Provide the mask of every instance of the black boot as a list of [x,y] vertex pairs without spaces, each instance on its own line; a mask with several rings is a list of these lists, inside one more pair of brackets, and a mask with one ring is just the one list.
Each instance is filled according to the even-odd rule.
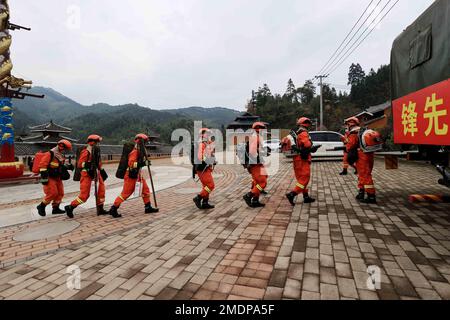
[[306,194],[303,194],[304,199],[304,203],[306,204],[310,204],[315,202],[316,201],[315,199],[310,197],[308,193],[304,193]]
[[365,199],[361,202],[368,204],[377,204],[376,195],[374,194],[368,194],[368,195],[367,199]]
[[103,205],[98,205],[97,208],[97,216],[109,215],[108,214],[110,213],[108,212],[104,209],[104,205],[102,204]]
[[157,213],[159,212],[159,209],[157,208],[153,208],[150,203],[148,204],[146,204],[145,207],[145,212],[146,214]]
[[109,214],[114,218],[119,218],[123,217],[118,213],[118,208],[114,206],[112,206],[109,211]]
[[46,216],[46,212],[45,210],[46,206],[45,204],[41,202],[42,203],[37,206],[38,213],[41,217],[45,217]]
[[252,207],[255,208],[260,208],[265,207],[265,204],[261,203],[260,204],[259,197],[254,197],[252,200]]
[[52,210],[52,214],[55,215],[57,215],[66,213],[65,211],[60,209],[59,204],[58,206],[54,206]]
[[247,194],[243,196],[243,198],[248,206],[252,208],[253,208],[252,202],[252,198],[255,196],[250,192],[248,193]]
[[198,209],[202,209],[202,197],[201,199],[200,195],[197,195],[193,200]]
[[260,192],[262,193],[260,194],[264,195],[268,195],[268,192],[265,190],[264,190]]
[[289,192],[291,193],[286,194],[286,196],[291,205],[294,206],[296,205],[295,200],[297,196],[298,195],[294,192]]
[[344,168],[342,172],[339,174],[342,176],[344,176],[348,174],[348,169]]
[[73,207],[70,205],[66,206],[65,207],[66,214],[69,218],[73,219],[74,218],[74,214],[73,213],[74,207]]
[[203,209],[208,210],[213,209],[216,207],[213,205],[209,204],[209,199],[203,199],[202,208]]
[[364,189],[360,189],[358,195],[357,194],[356,198],[358,201],[363,201],[365,196],[365,191]]

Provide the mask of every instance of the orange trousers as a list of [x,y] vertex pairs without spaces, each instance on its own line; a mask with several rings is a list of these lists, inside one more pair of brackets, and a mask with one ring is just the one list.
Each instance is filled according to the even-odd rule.
[[250,173],[252,176],[252,186],[251,193],[255,195],[255,197],[259,197],[262,191],[267,187],[267,183],[268,177],[267,172],[263,164],[257,164],[255,165],[250,165],[249,169],[248,169]]
[[[90,198],[91,188],[93,180],[86,171],[82,171],[81,173],[80,188],[80,192],[77,198],[73,202],[72,200],[71,206],[75,208],[78,206],[83,204]],[[102,205],[105,201],[105,187],[104,182],[100,174],[98,174],[97,199],[97,205]]]
[[115,208],[119,208],[121,204],[127,200],[134,192],[136,187],[136,183],[139,181],[142,185],[142,195],[143,201],[146,205],[151,203],[150,197],[151,193],[147,183],[145,179],[143,179],[141,173],[138,178],[134,179],[130,178],[128,171],[124,178],[124,184],[123,189],[120,196],[117,197],[114,203]]
[[358,149],[358,161],[356,162],[356,166],[358,173],[358,188],[363,189],[369,194],[376,194],[376,190],[374,184],[373,178],[372,177],[372,173],[374,165],[374,153],[365,153]]
[[215,188],[215,185],[214,180],[212,174],[213,172],[211,167],[208,167],[204,172],[200,171],[197,171],[197,174],[202,184],[202,190],[200,194],[200,197],[204,199],[209,199],[210,194],[212,193]]
[[43,186],[43,190],[45,195],[44,199],[42,202],[46,205],[52,203],[54,207],[58,207],[61,203],[64,196],[64,187],[61,178],[49,178],[48,184]]
[[308,191],[307,187],[310,181],[311,173],[311,161],[307,160],[299,159],[294,159],[293,163],[295,176],[297,181],[296,185],[293,191],[294,193],[298,194],[302,193],[307,195]]

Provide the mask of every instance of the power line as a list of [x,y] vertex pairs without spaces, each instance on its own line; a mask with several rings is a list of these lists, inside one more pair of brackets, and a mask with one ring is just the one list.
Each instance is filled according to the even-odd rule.
[[[343,53],[348,47],[359,33],[363,27],[378,8],[382,0],[379,0],[375,6],[373,8],[368,14],[367,16],[357,29],[344,45],[341,49],[340,51],[332,60],[324,70],[329,70],[331,65],[335,65],[333,64],[340,58]],[[322,72],[325,73],[325,72],[326,71]]]
[[[333,69],[337,64],[339,64],[349,51],[354,48],[355,44],[364,36],[367,31],[383,12],[386,8],[393,0],[388,0],[384,6],[371,22],[368,25],[363,31],[363,32],[359,34],[358,38],[352,42],[351,40],[348,44],[350,44],[348,47],[343,49],[339,57],[336,57],[336,58],[333,63],[329,65],[327,69],[325,74],[329,74],[329,71]],[[372,17],[372,16],[373,11],[368,18]],[[356,37],[357,34],[355,34],[352,40]],[[366,23],[368,19],[364,22],[365,23]],[[345,52],[343,50],[347,49]]]
[[336,66],[332,71],[327,74],[330,75],[336,71],[348,58],[348,57],[356,51],[361,45],[371,34],[375,29],[386,17],[393,9],[397,4],[400,0],[397,0],[384,15],[376,24],[370,31],[347,56],[343,59],[341,63]]
[[353,26],[350,31],[346,36],[339,46],[319,72],[320,75],[326,68],[330,62],[338,52],[341,48],[345,42],[349,37],[352,33],[370,7],[375,0],[371,0],[369,4],[361,15],[357,21]]

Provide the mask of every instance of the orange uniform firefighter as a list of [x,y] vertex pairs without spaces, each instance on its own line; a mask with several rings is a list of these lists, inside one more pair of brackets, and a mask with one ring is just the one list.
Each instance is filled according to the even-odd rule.
[[[350,131],[347,129],[343,137],[342,136],[342,141],[344,144],[345,150],[344,148],[343,167],[343,171],[339,174],[342,176],[344,176],[348,174],[348,169],[350,166],[350,164],[348,162],[348,153],[346,149],[347,143],[348,145],[349,139]],[[355,174],[357,174],[356,166],[354,165],[351,166],[355,169]]]
[[135,138],[135,146],[128,156],[128,168],[124,178],[124,184],[122,192],[116,199],[109,212],[114,218],[119,218],[122,216],[117,212],[122,203],[126,201],[134,192],[136,187],[137,182],[140,182],[142,186],[142,198],[145,205],[145,213],[147,214],[160,212],[158,208],[153,208],[151,204],[151,193],[147,183],[141,172],[142,168],[150,165],[150,161],[145,156],[145,143],[149,141],[149,137],[144,134],[138,134]]
[[[376,204],[376,190],[372,176],[372,172],[374,165],[374,153],[364,153],[360,146],[360,121],[355,116],[346,120],[346,124],[350,133],[349,136],[349,141],[346,147],[346,151],[348,152],[348,160],[351,164],[356,161],[356,166],[358,173],[358,184],[359,192],[356,198],[359,201],[370,204]],[[369,196],[365,200],[365,192]]]
[[264,207],[265,204],[260,203],[259,199],[261,194],[265,192],[267,184],[268,175],[263,163],[261,152],[262,144],[262,139],[260,135],[260,130],[266,129],[266,125],[261,122],[257,122],[253,124],[252,128],[256,132],[250,137],[249,146],[249,161],[248,170],[252,177],[252,188],[250,192],[246,194],[243,198],[248,206],[252,208],[257,208]]
[[298,120],[297,124],[299,127],[297,134],[297,138],[296,145],[292,146],[293,151],[297,153],[294,157],[293,162],[295,175],[297,182],[294,190],[285,195],[293,207],[297,196],[298,195],[303,193],[304,203],[311,203],[315,202],[315,199],[311,198],[307,188],[310,181],[311,173],[311,167],[312,159],[311,154],[313,146],[308,130],[312,127],[312,121],[307,118],[303,117]]
[[[48,204],[52,203],[53,211],[52,209],[52,214],[63,214],[66,212],[60,209],[60,205],[64,196],[64,190],[63,181],[64,175],[68,175],[67,170],[73,170],[73,165],[69,166],[65,165],[65,159],[64,152],[72,150],[72,144],[67,140],[60,140],[56,147],[45,153],[40,162],[39,167],[41,178],[40,182],[42,183],[45,196],[42,202],[37,208],[39,215],[45,217],[46,213],[45,209]],[[65,178],[66,181],[69,178]]]
[[108,177],[107,173],[102,167],[99,143],[103,140],[99,135],[90,135],[87,140],[87,146],[82,149],[77,160],[77,170],[81,170],[80,187],[80,192],[77,198],[71,202],[71,204],[65,207],[66,213],[69,218],[73,218],[74,217],[73,213],[74,209],[83,204],[89,199],[92,185],[94,181],[94,186],[97,187],[96,194],[97,215],[106,215],[109,213],[104,210],[105,194],[105,186],[104,182]]
[[193,200],[196,206],[200,209],[214,209],[216,206],[209,204],[209,198],[215,187],[213,176],[213,168],[216,164],[214,143],[211,141],[210,137],[211,131],[207,128],[202,128],[199,133],[200,135],[200,141],[198,149],[197,159],[198,164],[195,164],[195,170],[202,184],[202,190]]

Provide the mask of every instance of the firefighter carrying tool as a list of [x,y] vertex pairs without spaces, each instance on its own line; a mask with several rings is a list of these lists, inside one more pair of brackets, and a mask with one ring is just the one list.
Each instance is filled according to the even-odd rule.
[[259,198],[264,191],[267,185],[268,175],[263,163],[263,159],[261,153],[262,142],[261,139],[260,130],[266,129],[266,125],[261,122],[257,122],[253,124],[252,129],[256,132],[250,137],[249,146],[249,150],[248,154],[249,158],[249,163],[247,169],[252,177],[252,188],[250,192],[243,196],[243,198],[248,206],[252,208],[260,208],[265,206],[265,204],[260,203]]
[[[348,154],[346,150],[346,147],[349,141],[349,137],[350,133],[348,129],[345,131],[345,135],[342,138],[342,142],[344,143],[344,147],[343,149],[344,153],[343,162],[343,171],[339,174],[342,176],[344,176],[348,174],[348,169],[350,165],[348,162]],[[355,170],[355,175],[357,175],[357,170],[355,165],[352,165],[352,166]]]
[[[145,207],[145,214],[158,213],[160,209],[152,207],[150,198],[151,194],[150,190],[146,181],[142,174],[141,169],[145,167],[150,167],[151,163],[147,156],[145,144],[150,138],[144,134],[139,134],[134,138],[135,146],[128,156],[127,167],[124,179],[124,185],[121,194],[116,199],[113,205],[110,209],[109,214],[114,218],[119,218],[122,216],[117,212],[122,203],[126,201],[134,192],[138,182],[142,183],[142,196]],[[152,179],[150,170],[149,168],[150,180]],[[154,195],[153,181],[152,183],[153,195]],[[154,198],[155,202],[156,207],[156,198]],[[119,167],[118,171],[122,169]]]
[[202,128],[199,133],[200,135],[200,142],[198,146],[197,160],[194,164],[194,170],[198,176],[202,184],[202,189],[201,193],[196,196],[193,200],[195,204],[198,208],[203,210],[214,209],[216,206],[209,204],[209,198],[211,194],[215,188],[214,180],[212,175],[214,167],[217,164],[215,156],[215,149],[213,141],[210,138],[211,131],[207,128]]
[[308,130],[309,131],[312,125],[312,121],[305,117],[301,117],[297,123],[298,127],[296,145],[292,145],[292,150],[297,153],[294,157],[293,162],[295,175],[297,183],[294,190],[285,195],[293,207],[295,204],[295,198],[302,192],[305,204],[314,203],[316,200],[310,197],[308,191],[307,187],[310,181],[311,173],[311,166],[312,160],[311,153],[315,153],[322,146],[313,146]]
[[[358,184],[359,192],[356,198],[358,201],[369,204],[376,204],[376,190],[372,176],[372,172],[374,165],[374,146],[381,146],[381,137],[377,132],[360,128],[360,122],[358,118],[353,117],[346,120],[346,124],[350,133],[346,150],[348,153],[348,161],[350,165],[356,164],[356,166],[358,173]],[[368,196],[366,200],[365,198],[366,192]]]
[[74,180],[77,181],[76,177],[78,170],[80,177],[80,192],[77,198],[69,205],[64,208],[69,219],[74,217],[73,213],[74,209],[83,204],[89,199],[91,190],[92,183],[94,183],[94,188],[97,210],[97,215],[106,215],[109,213],[104,210],[105,194],[105,186],[104,181],[106,181],[108,177],[107,173],[102,167],[100,148],[99,144],[103,139],[97,135],[90,135],[87,140],[87,146],[83,147],[78,154],[76,166],[76,172],[74,176]]
[[65,165],[65,159],[64,152],[72,150],[72,144],[67,140],[60,140],[56,147],[45,153],[41,154],[42,156],[39,160],[35,157],[36,165],[38,166],[41,177],[40,182],[42,183],[45,196],[43,200],[39,206],[37,206],[38,214],[43,217],[47,215],[45,209],[48,204],[52,203],[53,211],[52,209],[52,214],[63,214],[66,212],[60,209],[60,205],[64,196],[64,191],[63,180],[68,180],[70,177],[68,170],[74,170],[73,165]]

